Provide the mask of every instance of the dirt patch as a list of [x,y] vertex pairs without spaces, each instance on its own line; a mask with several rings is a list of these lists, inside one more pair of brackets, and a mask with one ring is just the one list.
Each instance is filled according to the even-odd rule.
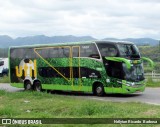
[[152,109],[150,110],[149,110],[143,113],[145,115],[150,116],[158,114],[157,113],[157,111]]

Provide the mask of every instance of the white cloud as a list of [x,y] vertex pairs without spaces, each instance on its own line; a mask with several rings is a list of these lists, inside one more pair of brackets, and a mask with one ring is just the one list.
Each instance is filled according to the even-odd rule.
[[160,11],[160,4],[159,0],[93,0],[32,0],[0,0],[0,34],[6,34],[14,37],[21,36],[27,36],[43,34],[51,36],[58,35],[77,35],[75,36],[90,35],[98,38],[111,37],[121,38],[138,37],[151,37],[159,39],[160,33],[160,17],[159,13]]

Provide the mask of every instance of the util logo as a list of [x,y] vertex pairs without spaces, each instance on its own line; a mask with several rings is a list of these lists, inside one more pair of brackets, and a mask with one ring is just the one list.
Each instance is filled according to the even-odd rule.
[[[25,59],[21,61],[18,67],[17,65],[15,68],[16,72],[16,76],[18,77],[22,77],[24,71],[24,77],[28,77],[26,76],[33,77],[37,77],[37,73],[36,60],[33,61],[28,59]],[[33,72],[35,73],[32,73]]]

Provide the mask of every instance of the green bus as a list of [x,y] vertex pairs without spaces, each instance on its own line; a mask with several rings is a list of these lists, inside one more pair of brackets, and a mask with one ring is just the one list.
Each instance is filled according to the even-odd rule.
[[92,41],[90,42],[61,43],[42,45],[37,45],[14,47],[10,47],[9,52],[9,63],[10,77],[11,85],[15,87],[22,88],[26,90],[34,90],[38,91],[45,90],[55,90],[72,91],[93,92],[96,96],[101,96],[105,93],[120,93],[124,94],[138,92],[143,92],[145,88],[145,81],[143,67],[143,61],[141,57],[137,47],[133,43],[129,42],[100,41]]

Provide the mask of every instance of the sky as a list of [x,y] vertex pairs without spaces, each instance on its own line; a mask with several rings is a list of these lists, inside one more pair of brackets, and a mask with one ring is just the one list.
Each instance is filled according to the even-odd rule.
[[145,37],[149,38],[160,39],[160,0],[0,0],[0,35],[8,35],[14,38],[18,37],[33,36],[37,35],[56,36],[74,35],[75,36],[91,36],[99,39],[106,38],[141,38]]

